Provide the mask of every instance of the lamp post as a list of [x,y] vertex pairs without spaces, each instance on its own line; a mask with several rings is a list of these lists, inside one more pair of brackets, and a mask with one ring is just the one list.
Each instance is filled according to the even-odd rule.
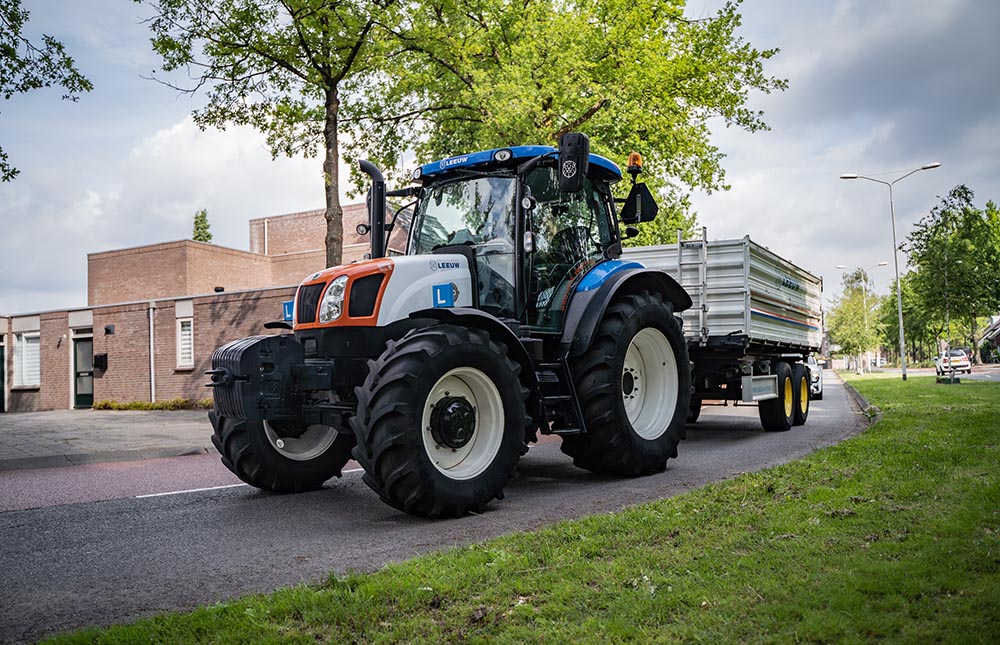
[[[855,267],[855,271],[862,272],[865,278],[865,283],[862,284],[862,288],[864,315],[864,319],[866,342],[869,328],[868,322],[867,295],[867,271],[879,267],[888,266],[888,261],[883,261],[867,268]],[[869,374],[871,371],[871,361],[869,348],[865,349],[865,362],[868,368]],[[846,265],[841,264],[834,267],[838,269],[846,269],[851,268]],[[861,370],[863,374],[864,369]]]
[[892,187],[896,183],[920,171],[933,169],[940,166],[940,162],[932,162],[910,171],[890,182],[854,173],[844,173],[839,177],[846,180],[863,179],[886,185],[889,189],[890,211],[893,241],[893,252],[897,292],[897,300],[899,335],[900,358],[902,373],[902,380],[906,381],[907,377],[901,290],[898,262],[898,245],[897,247]]

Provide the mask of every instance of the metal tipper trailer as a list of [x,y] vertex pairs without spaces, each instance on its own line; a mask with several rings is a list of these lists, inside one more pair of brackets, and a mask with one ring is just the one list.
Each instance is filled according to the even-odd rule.
[[812,353],[818,352],[822,341],[822,280],[749,239],[708,240],[703,228],[702,239],[678,240],[677,244],[624,249],[623,258],[669,273],[692,296],[693,306],[681,314],[692,367],[692,397],[689,422],[697,419],[702,401],[734,401],[758,404],[761,423],[766,431],[784,431],[807,420],[809,403],[809,373],[804,361]]

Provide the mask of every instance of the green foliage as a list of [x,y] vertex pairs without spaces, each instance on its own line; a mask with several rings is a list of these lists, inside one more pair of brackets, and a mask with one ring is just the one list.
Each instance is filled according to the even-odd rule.
[[863,269],[858,269],[843,276],[843,293],[829,313],[827,320],[833,342],[839,344],[845,353],[851,355],[858,355],[877,347],[883,339],[883,325],[878,313],[880,298],[872,292],[872,286],[867,274]]
[[207,243],[211,243],[213,237],[211,232],[206,209],[201,209],[194,215],[192,240]]
[[198,401],[190,399],[179,398],[170,400],[153,402],[139,401],[121,402],[109,400],[96,401],[92,407],[96,410],[114,410],[118,411],[133,410],[179,410],[212,409],[214,404],[212,399],[205,399]]
[[[43,34],[41,47],[33,43],[22,33],[29,19],[29,12],[21,8],[21,0],[0,0],[0,93],[6,101],[15,95],[38,89],[59,85],[67,92],[61,97],[65,100],[77,101],[80,93],[90,91],[93,84],[77,70],[72,59],[66,52],[63,44],[51,36]],[[9,163],[7,154],[0,147],[0,181],[12,181],[20,172]]]
[[187,614],[166,614],[127,625],[56,637],[58,643],[129,643],[356,642],[365,643],[538,642],[669,642],[746,643],[825,642],[995,642],[1000,624],[1000,464],[995,420],[1000,416],[1000,385],[966,382],[958,386],[938,386],[932,377],[915,377],[904,383],[894,378],[851,380],[882,413],[881,419],[864,433],[793,463],[729,479],[680,496],[610,514],[602,514],[391,565],[373,574],[334,575],[318,588],[302,586],[202,608]]
[[[957,319],[969,332],[963,343],[978,349],[977,331],[980,327],[978,319],[1000,311],[1000,212],[991,200],[983,210],[973,205],[974,193],[963,184],[952,189],[930,213],[917,223],[907,239],[905,248],[914,267],[913,288],[923,307],[938,318],[953,322]],[[942,331],[951,335],[948,322]]]
[[713,18],[695,21],[684,19],[681,0],[603,0],[554,3],[547,0],[524,0],[514,10],[505,0],[429,0],[410,7],[407,21],[394,31],[399,43],[381,83],[357,82],[351,87],[367,99],[349,122],[355,149],[369,151],[388,168],[397,167],[405,142],[415,146],[417,159],[423,161],[464,152],[528,143],[554,145],[565,131],[582,131],[590,136],[594,151],[622,164],[631,150],[645,155],[648,180],[667,206],[663,226],[671,231],[653,237],[673,239],[675,226],[691,229],[686,196],[691,189],[725,189],[722,154],[709,140],[709,122],[713,119],[751,131],[767,129],[761,114],[746,107],[750,91],[784,90],[786,81],[768,76],[762,67],[778,50],[757,50],[734,34],[740,23],[737,3],[727,3]]
[[[937,340],[944,326],[943,317],[937,316],[935,312],[927,308],[914,291],[913,282],[915,274],[911,271],[901,277],[904,328],[908,359],[920,363],[933,363],[933,357],[937,352]],[[877,315],[884,329],[886,346],[893,355],[898,354],[899,338],[898,309],[896,291],[896,283],[894,279],[887,295],[880,300]]]
[[381,59],[376,22],[391,26],[396,3],[385,0],[147,0],[158,12],[150,21],[153,49],[162,57],[164,72],[185,70],[194,83],[190,88],[167,84],[188,94],[205,89],[208,104],[193,113],[198,126],[225,128],[228,124],[249,125],[264,133],[273,156],[322,155],[326,205],[328,265],[340,264],[342,248],[342,211],[339,195],[340,180],[338,172],[342,111],[348,111],[355,96],[342,93],[342,85],[357,75],[374,74]]

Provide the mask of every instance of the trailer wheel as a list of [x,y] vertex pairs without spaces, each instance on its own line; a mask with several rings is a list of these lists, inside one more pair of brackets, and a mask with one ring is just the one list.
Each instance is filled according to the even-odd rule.
[[508,357],[506,346],[492,339],[485,331],[448,325],[437,325],[410,332],[398,342],[390,342],[381,357],[369,364],[369,374],[364,384],[358,388],[358,415],[351,420],[358,440],[353,454],[365,471],[364,480],[386,503],[405,512],[428,517],[460,516],[470,511],[479,512],[494,498],[503,498],[503,487],[514,473],[518,458],[528,450],[524,438],[531,421],[526,412],[527,389],[519,381],[520,366]]
[[341,475],[342,468],[350,460],[355,438],[350,432],[341,433],[328,426],[297,427],[290,433],[279,433],[277,428],[265,422],[231,418],[218,415],[214,409],[208,414],[214,429],[212,441],[222,458],[222,463],[243,481],[255,487],[277,492],[298,492],[321,488],[323,483],[332,477]]
[[691,399],[690,374],[687,346],[681,330],[681,321],[674,316],[672,303],[662,301],[660,294],[645,293],[628,296],[611,304],[597,329],[592,347],[571,363],[573,375],[586,426],[585,434],[564,437],[561,450],[574,459],[575,465],[593,472],[637,476],[665,470],[667,459],[677,456],[677,445],[683,437]]
[[792,368],[792,380],[795,393],[794,398],[794,402],[793,425],[801,425],[805,424],[807,419],[810,405],[810,381],[807,368],[802,363],[797,363]]
[[792,426],[795,412],[795,392],[791,368],[787,362],[779,361],[774,363],[778,386],[778,398],[761,401],[758,405],[759,417],[764,430],[770,432],[781,432],[789,430]]

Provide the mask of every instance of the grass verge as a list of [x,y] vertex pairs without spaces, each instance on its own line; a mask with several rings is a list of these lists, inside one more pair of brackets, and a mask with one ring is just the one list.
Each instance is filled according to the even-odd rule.
[[972,382],[940,387],[931,377],[916,377],[905,383],[893,379],[851,378],[852,384],[884,412],[880,421],[862,435],[793,463],[718,483],[679,497],[637,507],[621,513],[591,517],[385,567],[375,574],[334,576],[321,587],[301,587],[181,614],[171,614],[105,630],[91,630],[53,640],[60,643],[213,642],[327,642],[548,641],[616,642],[627,641],[788,642],[792,641],[995,642],[1000,638],[1000,462],[997,437],[1000,420],[1000,385]]

